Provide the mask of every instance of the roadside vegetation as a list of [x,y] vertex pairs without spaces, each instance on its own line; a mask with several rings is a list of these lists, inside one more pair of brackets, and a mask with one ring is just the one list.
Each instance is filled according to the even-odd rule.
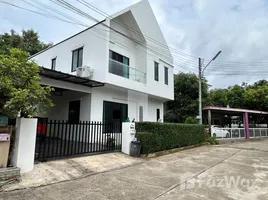
[[137,130],[136,136],[139,141],[141,141],[142,145],[141,154],[147,154],[165,150],[168,150],[176,148],[194,145],[204,143],[206,139],[206,134],[203,125],[195,124],[185,124],[169,123],[147,122],[137,122],[136,125],[136,132]]
[[[260,80],[256,82],[251,84],[243,83],[240,85],[229,86],[228,88],[220,88],[210,89],[205,78],[202,84],[202,90],[203,106],[217,106],[226,107],[227,105],[234,108],[240,108],[256,110],[268,111],[268,81],[264,80]],[[196,117],[198,114],[198,78],[196,74],[190,73],[180,73],[174,75],[174,101],[170,101],[165,103],[165,122],[182,123],[189,123],[193,124],[196,123]]]

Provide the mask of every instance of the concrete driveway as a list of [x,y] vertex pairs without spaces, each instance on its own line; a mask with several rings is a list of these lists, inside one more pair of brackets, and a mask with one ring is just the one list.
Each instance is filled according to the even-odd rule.
[[205,146],[151,159],[143,163],[122,169],[101,173],[77,180],[60,183],[32,189],[28,189],[10,192],[0,193],[0,200],[32,200],[36,199],[47,200],[62,199],[66,200],[83,199],[106,200],[110,199],[119,200],[156,199],[160,200],[195,199],[248,199],[252,200],[257,199],[264,200],[268,199],[268,140],[228,144],[216,146]]

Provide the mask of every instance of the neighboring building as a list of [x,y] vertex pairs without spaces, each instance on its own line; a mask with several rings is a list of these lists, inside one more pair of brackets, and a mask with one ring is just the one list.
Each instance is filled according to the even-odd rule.
[[[41,84],[55,87],[55,91],[51,97],[55,105],[43,116],[53,120],[86,121],[124,121],[128,116],[131,121],[134,117],[136,121],[152,121],[163,120],[163,102],[174,99],[173,70],[173,60],[162,33],[148,1],[144,0],[119,12],[99,23],[43,51],[38,53],[32,57],[39,65],[44,67],[42,74]],[[90,80],[85,78],[77,77],[77,70],[85,77],[90,77]],[[81,68],[87,72],[80,72]]]

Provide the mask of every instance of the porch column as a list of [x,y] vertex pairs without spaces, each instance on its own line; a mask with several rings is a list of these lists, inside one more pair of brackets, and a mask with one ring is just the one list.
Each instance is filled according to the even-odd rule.
[[250,139],[249,125],[248,116],[248,112],[245,112],[244,115],[244,121],[245,129],[246,139]]
[[14,152],[13,156],[12,161],[13,166],[18,167],[20,168],[22,173],[28,172],[32,170],[33,170],[34,165],[35,149],[36,137],[37,123],[37,119],[35,118],[29,119],[31,118],[17,118],[16,125],[16,132],[15,141]]
[[211,135],[211,111],[209,108],[208,113],[208,120],[209,132]]

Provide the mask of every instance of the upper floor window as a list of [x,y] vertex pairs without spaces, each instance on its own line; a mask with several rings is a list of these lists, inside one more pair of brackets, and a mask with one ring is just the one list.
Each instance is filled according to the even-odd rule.
[[165,84],[168,85],[168,68],[166,67],[164,67],[164,74]]
[[154,63],[154,79],[155,81],[159,81],[159,63],[155,62]]
[[109,59],[110,57],[109,66],[109,72],[113,74],[114,74],[127,78],[129,78],[129,58],[126,57],[110,50],[109,53]]
[[51,61],[51,69],[54,70],[56,69],[56,58],[53,58]]
[[83,60],[83,47],[72,51],[72,68],[71,70],[72,72],[76,71],[77,68],[82,66]]

